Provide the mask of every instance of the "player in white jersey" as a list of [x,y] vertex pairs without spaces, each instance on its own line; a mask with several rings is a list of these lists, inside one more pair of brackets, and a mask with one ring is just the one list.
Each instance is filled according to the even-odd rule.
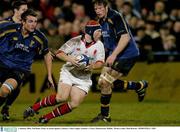
[[[37,113],[39,109],[49,106],[53,106],[59,103],[63,103],[57,107],[51,112],[47,114],[42,116],[39,120],[40,123],[46,123],[53,118],[63,115],[70,112],[75,108],[83,101],[87,94],[92,84],[92,82],[90,78],[91,76],[91,71],[94,69],[99,69],[103,67],[105,57],[105,53],[103,44],[99,39],[101,36],[101,28],[98,22],[92,20],[87,23],[85,27],[85,31],[84,35],[81,35],[73,38],[68,41],[57,51],[56,56],[57,57],[65,61],[67,62],[65,63],[61,69],[59,82],[58,85],[58,91],[56,95],[51,95],[34,104],[34,105],[28,108],[24,111],[24,118],[26,118],[30,116],[34,116],[34,113]],[[84,68],[81,68],[79,63],[76,57],[76,56],[84,54],[89,57],[90,60],[90,64]],[[67,102],[67,100],[70,96],[71,100]]]

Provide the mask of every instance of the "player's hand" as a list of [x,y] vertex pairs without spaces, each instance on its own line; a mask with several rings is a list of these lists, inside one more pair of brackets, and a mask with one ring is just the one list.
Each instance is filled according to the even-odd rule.
[[50,53],[51,56],[53,60],[54,57],[56,57],[56,55],[55,51],[51,48],[49,49]]
[[76,58],[72,56],[70,56],[69,62],[73,63],[71,64],[78,67],[80,66],[78,62],[79,60]]
[[92,71],[93,69],[93,65],[91,64],[85,67],[85,71]]
[[106,66],[111,67],[113,64],[116,58],[116,56],[112,54],[107,58],[106,62]]
[[53,76],[48,76],[48,85],[47,83],[48,87],[55,89],[53,88],[55,88],[54,83],[52,77]]

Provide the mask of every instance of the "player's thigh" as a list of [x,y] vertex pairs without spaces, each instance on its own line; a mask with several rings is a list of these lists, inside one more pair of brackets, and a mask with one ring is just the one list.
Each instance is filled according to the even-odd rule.
[[84,99],[87,95],[87,93],[83,90],[75,86],[73,86],[70,93],[71,100],[70,103],[71,107],[74,108],[80,105],[81,103],[81,101],[82,103]]
[[58,100],[63,101],[67,100],[70,94],[70,93],[72,86],[70,84],[62,83],[64,82],[59,82],[58,87],[58,89],[56,97]]
[[[120,73],[122,73],[123,76],[129,75],[128,74],[135,64],[138,58],[139,57],[131,57],[133,58],[121,59],[117,61],[115,61],[115,63],[110,67],[115,71],[116,71]],[[114,74],[113,77],[115,75],[116,77],[116,73],[111,73]]]

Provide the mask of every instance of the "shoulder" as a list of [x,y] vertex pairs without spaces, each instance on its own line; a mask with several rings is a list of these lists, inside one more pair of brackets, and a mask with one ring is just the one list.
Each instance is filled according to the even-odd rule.
[[69,40],[75,42],[80,42],[82,37],[82,35],[81,35],[74,37]]
[[39,37],[43,38],[47,38],[44,33],[37,29],[36,29],[33,34]]
[[6,22],[0,23],[0,28],[2,31],[11,30],[13,32],[14,30],[14,32],[20,29],[21,29],[21,24],[15,23],[12,22],[12,21],[8,21]]
[[110,8],[109,7],[108,14],[109,19],[110,18],[114,18],[119,16],[123,14],[122,13]]
[[117,22],[117,20],[121,19],[123,15],[122,14],[122,13],[110,8],[109,7],[108,15],[108,19],[110,19],[114,22]]
[[46,40],[47,42],[47,38],[44,33],[43,33],[39,30],[35,30],[33,33],[33,37],[40,43],[43,44]]
[[101,40],[97,40],[96,43],[96,45],[103,46],[104,46]]

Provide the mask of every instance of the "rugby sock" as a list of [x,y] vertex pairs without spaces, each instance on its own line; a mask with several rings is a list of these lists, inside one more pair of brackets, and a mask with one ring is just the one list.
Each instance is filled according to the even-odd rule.
[[12,91],[13,92],[9,94],[7,99],[5,103],[5,106],[11,106],[14,101],[15,101],[18,96],[20,92],[20,88],[16,88],[16,89]]
[[57,103],[56,98],[56,94],[54,94],[49,96],[48,96],[44,98],[39,102],[34,104],[32,107],[32,108],[35,112],[39,110],[39,109],[44,107],[56,105]]
[[45,118],[49,120],[56,117],[61,116],[68,113],[72,111],[68,103],[65,103],[61,105],[56,108],[51,112],[43,116],[43,118]]
[[0,97],[0,106],[5,102],[6,98],[4,97]]
[[143,85],[139,82],[132,81],[128,81],[124,80],[125,81],[121,80],[120,83],[120,87],[123,87],[124,89],[133,90],[137,90],[141,88],[142,86]]
[[101,114],[104,116],[108,116],[109,114],[109,107],[111,96],[113,94],[106,94],[108,95],[102,94],[101,95],[101,100],[100,98],[101,102]]

